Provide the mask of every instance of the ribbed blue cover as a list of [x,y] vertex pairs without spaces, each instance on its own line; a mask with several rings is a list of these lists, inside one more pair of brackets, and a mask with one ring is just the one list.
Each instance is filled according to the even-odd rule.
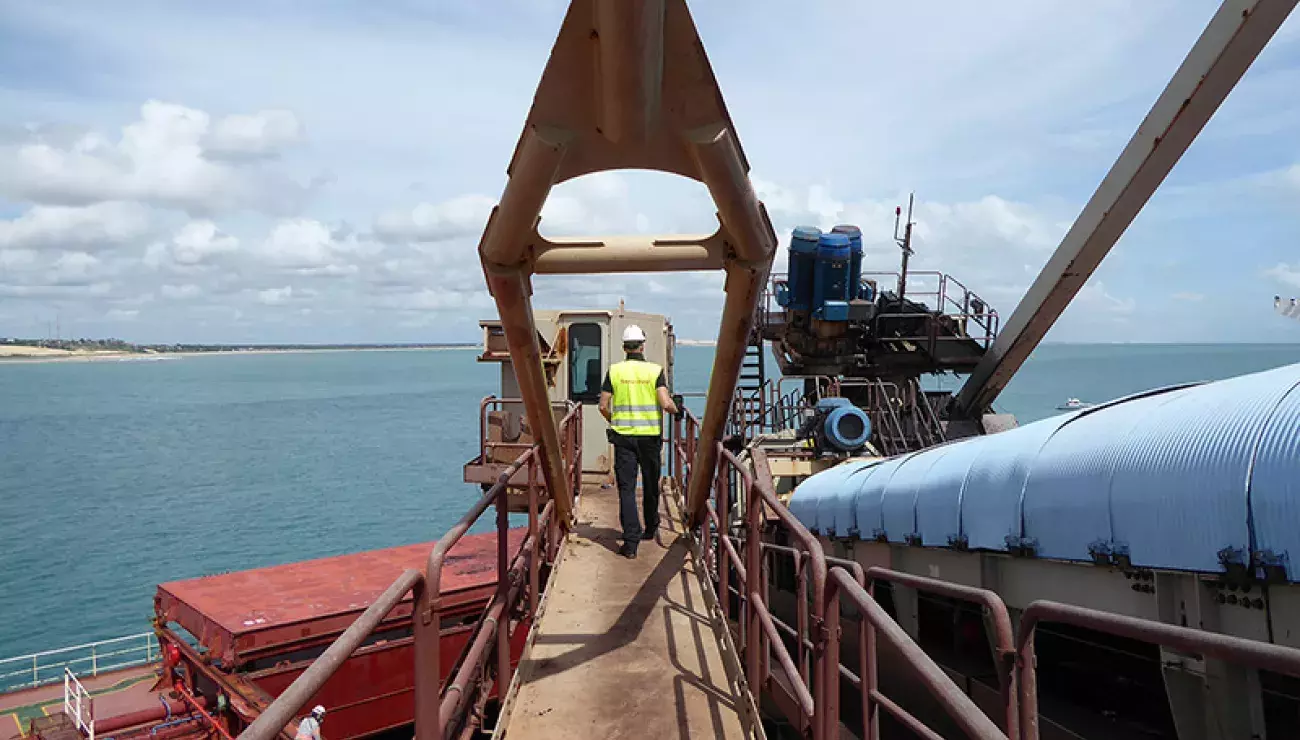
[[1136,566],[1219,573],[1228,565],[1282,566],[1291,581],[1300,579],[1300,496],[1300,364],[1212,383],[1158,389],[1002,432],[889,459],[840,484],[822,485],[815,475],[797,489],[791,503],[802,522],[812,498],[834,498],[836,511],[846,511],[851,500],[858,537],[933,546],[962,544],[972,549],[998,550],[1017,549],[1047,558],[1084,561],[1096,558],[1127,557]]
[[1292,388],[1278,406],[1265,428],[1255,456],[1250,486],[1250,498],[1256,548],[1269,563],[1285,566],[1288,580],[1300,580],[1300,386]]

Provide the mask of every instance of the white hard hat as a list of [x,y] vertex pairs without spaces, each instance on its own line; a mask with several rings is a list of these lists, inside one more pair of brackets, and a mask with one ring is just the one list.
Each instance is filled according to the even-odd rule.
[[635,325],[629,325],[624,331],[622,337],[623,343],[637,343],[646,341],[646,336],[640,327]]
[[326,711],[325,707],[321,705],[316,705],[312,710],[311,714],[318,717],[325,715]]

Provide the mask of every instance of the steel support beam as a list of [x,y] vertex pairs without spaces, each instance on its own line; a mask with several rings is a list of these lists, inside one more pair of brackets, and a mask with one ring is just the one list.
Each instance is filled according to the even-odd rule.
[[956,399],[955,409],[958,415],[973,417],[985,412],[1067,307],[1294,8],[1298,0],[1227,0],[1219,9],[1006,324],[998,338],[967,381]]
[[599,241],[594,240],[551,242],[539,244],[533,267],[536,274],[572,274],[622,272],[701,271],[724,269],[726,262],[726,242],[719,233],[711,237],[654,237],[632,236],[606,237]]
[[[759,300],[776,250],[776,236],[748,178],[749,168],[684,0],[573,0],[555,43],[511,163],[506,188],[485,229],[479,251],[488,286],[496,302],[531,428],[540,431],[542,469],[562,527],[571,521],[574,495],[563,476],[530,301],[532,275],[677,270],[725,269],[727,295],[689,497],[693,523],[703,518],[720,438]],[[541,210],[553,185],[591,173],[622,169],[647,169],[678,174],[705,184],[716,206],[721,228],[708,237],[604,237],[551,243],[536,232]]]

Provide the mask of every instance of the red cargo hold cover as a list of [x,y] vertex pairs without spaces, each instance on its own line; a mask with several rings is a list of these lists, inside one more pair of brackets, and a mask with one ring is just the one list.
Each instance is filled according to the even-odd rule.
[[[155,612],[165,621],[179,623],[230,670],[254,657],[271,654],[313,637],[341,633],[406,569],[424,570],[435,541],[160,584],[155,599]],[[496,532],[465,536],[446,558],[441,583],[444,613],[454,613],[457,606],[469,606],[490,596],[496,582]],[[410,594],[391,613],[379,630],[408,623],[412,607]],[[526,528],[511,529],[508,540],[511,554],[516,554],[526,535]]]

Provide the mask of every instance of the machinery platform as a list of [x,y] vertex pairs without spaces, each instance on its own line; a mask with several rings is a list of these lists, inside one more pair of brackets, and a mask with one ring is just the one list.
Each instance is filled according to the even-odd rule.
[[610,738],[749,738],[750,699],[738,683],[739,667],[712,597],[702,588],[700,567],[672,496],[665,493],[661,526],[655,540],[641,542],[636,560],[617,555],[621,531],[616,490],[591,487],[581,496],[577,522],[550,586],[543,615],[518,670],[518,686],[505,735],[509,740],[571,736]]

